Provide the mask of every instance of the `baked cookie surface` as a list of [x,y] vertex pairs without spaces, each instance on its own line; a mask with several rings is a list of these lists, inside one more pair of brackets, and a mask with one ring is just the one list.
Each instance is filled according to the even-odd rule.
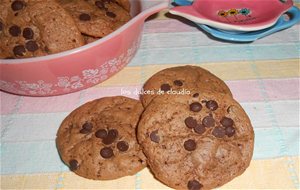
[[223,185],[244,172],[249,165],[253,153],[254,133],[249,118],[240,105],[228,95],[222,94],[199,93],[200,95],[196,97],[188,95],[165,95],[157,96],[146,108],[142,115],[138,128],[138,140],[142,147],[147,159],[147,161],[155,177],[170,187],[177,189],[211,189]]
[[2,0],[0,6],[0,45],[0,58],[21,58],[41,56],[60,52],[75,48],[84,45],[84,40],[73,19],[55,0]]
[[146,166],[145,157],[136,139],[136,128],[140,115],[143,111],[143,107],[139,101],[124,97],[118,96],[116,97],[108,97],[95,100],[87,103],[81,106],[68,115],[62,123],[57,133],[56,144],[62,160],[70,167],[70,170],[83,177],[91,179],[109,180],[135,174]]
[[129,2],[121,1],[120,2],[113,0],[85,0],[87,1],[79,0],[58,0],[61,6],[65,8],[72,16],[76,23],[79,29],[83,34],[98,38],[103,37],[107,35],[117,29],[124,24],[130,20],[130,13],[126,10],[129,6]]
[[146,81],[143,87],[143,91],[152,91],[152,94],[142,93],[141,98],[140,96],[142,102],[145,107],[150,103],[153,98],[157,96],[158,89],[165,92],[170,90],[179,91],[182,89],[191,90],[195,89],[197,91],[203,92],[210,91],[218,93],[223,93],[231,95],[230,89],[228,87],[223,81],[208,71],[200,67],[186,65],[188,66],[181,66],[169,68],[159,71]]

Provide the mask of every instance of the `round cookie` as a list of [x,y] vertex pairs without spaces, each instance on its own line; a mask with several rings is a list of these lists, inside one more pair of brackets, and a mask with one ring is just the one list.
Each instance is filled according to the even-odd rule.
[[41,56],[60,52],[78,47],[84,45],[84,40],[73,19],[55,0],[4,0],[0,5],[0,22],[2,26],[0,32],[0,58],[21,58]]
[[143,87],[144,93],[141,94],[141,100],[144,107],[145,107],[150,103],[153,98],[157,96],[160,90],[165,92],[171,90],[180,92],[183,89],[190,91],[198,91],[203,92],[210,91],[220,93],[224,93],[232,96],[230,90],[226,84],[220,79],[208,71],[198,66],[193,66],[187,65],[185,66],[181,66],[169,68],[160,71],[155,74],[147,80]]
[[240,105],[228,95],[222,94],[217,94],[201,93],[199,97],[194,97],[187,95],[164,95],[156,97],[147,107],[143,113],[138,128],[138,140],[142,147],[147,159],[147,161],[153,173],[157,179],[169,186],[176,189],[188,189],[192,190],[205,189],[211,189],[223,185],[244,172],[249,165],[253,154],[254,138],[254,133],[249,118]]
[[87,103],[76,109],[65,118],[58,131],[56,141],[58,150],[62,160],[70,167],[70,170],[83,177],[91,179],[108,180],[114,179],[129,175],[135,174],[146,166],[145,157],[136,139],[136,128],[140,115],[143,111],[143,107],[139,101],[125,97],[118,96],[116,97],[108,97],[95,100]]
[[[115,30],[131,19],[129,12],[124,9],[119,3],[114,0],[88,0],[84,1],[80,0],[59,0],[58,2],[71,14],[77,25],[81,33],[94,37],[103,37],[107,35]],[[119,2],[125,5],[127,4],[122,1]]]

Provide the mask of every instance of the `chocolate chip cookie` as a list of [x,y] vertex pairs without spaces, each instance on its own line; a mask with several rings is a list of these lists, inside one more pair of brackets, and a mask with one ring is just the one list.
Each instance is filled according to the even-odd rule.
[[249,118],[243,109],[230,95],[209,93],[199,93],[199,96],[195,97],[187,95],[164,95],[155,97],[143,113],[138,128],[138,139],[147,158],[148,163],[155,177],[170,187],[177,189],[187,189],[191,190],[206,189],[211,189],[223,185],[244,172],[249,165],[253,153],[254,133]]
[[96,179],[105,180],[114,179],[129,175],[132,175],[144,168],[146,165],[145,157],[136,139],[136,127],[143,108],[139,101],[124,97],[118,96],[116,97],[108,97],[95,100],[87,103],[81,106],[68,115],[62,123],[57,133],[57,137],[56,141],[58,150],[62,160],[69,166],[70,170],[83,177],[91,179]]
[[0,58],[22,58],[40,56],[56,53],[78,47],[84,44],[84,40],[73,19],[55,0],[2,0],[0,4]]
[[152,99],[162,92],[168,93],[166,92],[171,91],[180,93],[184,89],[188,92],[189,91],[198,91],[202,92],[211,91],[218,93],[223,93],[231,95],[230,89],[228,87],[223,81],[208,71],[200,67],[186,65],[188,66],[183,66],[168,68],[158,72],[158,73],[154,74],[151,78],[147,80],[143,87],[143,92],[140,97],[143,105],[145,107],[150,103]]
[[[58,2],[71,14],[77,25],[79,29],[83,34],[95,37],[102,37],[107,35],[115,30],[130,20],[130,13],[125,9],[128,9],[129,3],[124,1],[108,0],[88,0],[84,1],[80,0],[59,0]],[[122,7],[125,6],[125,8]]]

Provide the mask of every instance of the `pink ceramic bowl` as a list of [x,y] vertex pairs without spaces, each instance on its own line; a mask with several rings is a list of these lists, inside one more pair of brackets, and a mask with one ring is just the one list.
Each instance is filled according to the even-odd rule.
[[0,84],[1,90],[15,94],[31,96],[51,96],[69,93],[81,90],[92,86],[104,81],[119,71],[128,64],[135,54],[139,46],[144,23],[145,19],[149,16],[163,9],[168,7],[168,0],[131,0],[131,14],[133,17],[130,21],[109,35],[99,40],[81,47],[60,53],[36,58],[18,59],[13,60],[5,59],[0,59],[0,69],[1,73],[0,80]]
[[261,30],[269,27],[274,25],[283,13],[289,10],[293,5],[293,0],[194,0],[192,5],[184,6],[177,6],[170,10],[170,13],[184,17],[198,24],[202,24],[210,26],[219,29],[230,31],[243,31],[245,32]]

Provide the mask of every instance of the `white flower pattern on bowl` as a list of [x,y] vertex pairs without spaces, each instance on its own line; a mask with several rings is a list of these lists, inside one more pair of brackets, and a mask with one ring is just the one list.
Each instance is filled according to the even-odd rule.
[[6,91],[12,92],[18,94],[41,95],[39,96],[47,95],[51,95],[57,93],[57,89],[61,89],[65,92],[69,92],[75,89],[77,90],[85,87],[86,85],[91,84],[95,85],[109,78],[108,76],[117,72],[123,68],[131,59],[134,55],[137,50],[138,46],[140,42],[140,38],[137,41],[133,42],[132,47],[127,50],[125,54],[122,54],[118,57],[108,61],[102,65],[98,68],[92,68],[83,70],[81,76],[76,75],[71,77],[65,76],[57,77],[57,83],[50,83],[44,80],[40,80],[35,83],[31,83],[27,81],[22,81],[8,82],[1,80],[0,81],[1,88]]

